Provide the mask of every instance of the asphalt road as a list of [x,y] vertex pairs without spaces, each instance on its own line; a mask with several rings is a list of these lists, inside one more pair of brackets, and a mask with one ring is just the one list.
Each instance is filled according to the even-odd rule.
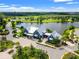
[[48,47],[41,45],[37,45],[36,48],[39,48],[43,50],[48,53],[50,59],[61,59],[62,55],[66,52],[68,51],[65,50],[60,48],[56,48],[56,49]]

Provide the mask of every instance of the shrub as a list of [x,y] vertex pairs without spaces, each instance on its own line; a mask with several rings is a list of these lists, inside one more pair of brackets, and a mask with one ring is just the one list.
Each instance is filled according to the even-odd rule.
[[46,29],[46,32],[51,33],[52,33],[52,30],[50,29]]
[[6,40],[1,40],[0,43],[0,52],[4,51],[5,49],[12,48],[14,44],[12,41]]

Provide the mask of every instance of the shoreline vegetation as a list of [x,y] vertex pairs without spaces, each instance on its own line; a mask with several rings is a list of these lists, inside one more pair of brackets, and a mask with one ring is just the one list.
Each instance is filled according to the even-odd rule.
[[[55,20],[52,19],[48,20],[43,20],[42,23],[61,23],[61,20]],[[23,20],[21,21],[22,20],[17,20],[17,23],[19,21],[26,23],[41,23],[36,20],[34,21],[28,20]],[[70,20],[66,21],[64,22],[73,22]]]
[[79,20],[79,13],[77,12],[0,12],[0,15],[4,15],[4,20],[8,21],[16,19],[15,20],[18,22],[19,20],[19,22],[32,23],[59,23],[72,22],[78,22]]
[[[78,15],[72,15],[74,16],[70,15],[63,15],[65,16],[57,15],[42,15],[44,16],[40,15],[42,16],[12,16],[4,17],[4,20],[8,21],[12,20],[13,21],[21,22],[30,23],[62,23],[69,22],[73,23],[74,22],[78,22],[79,20],[79,19]],[[17,20],[14,20],[15,19]]]

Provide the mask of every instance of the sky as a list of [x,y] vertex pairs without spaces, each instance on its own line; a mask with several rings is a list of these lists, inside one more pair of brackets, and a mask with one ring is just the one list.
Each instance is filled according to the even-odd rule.
[[79,0],[0,0],[0,12],[79,12]]

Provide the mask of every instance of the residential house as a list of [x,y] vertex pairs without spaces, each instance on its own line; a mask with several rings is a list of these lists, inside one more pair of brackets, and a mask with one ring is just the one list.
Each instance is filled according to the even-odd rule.
[[39,29],[35,31],[33,35],[34,38],[39,38],[37,39],[43,38],[43,34],[44,34],[43,30]]
[[58,39],[56,38],[61,39],[61,36],[58,32],[54,31],[48,36],[48,40],[49,40]]
[[25,33],[24,34],[29,37],[31,37],[35,36],[35,34],[38,29],[38,27],[30,26],[32,27],[29,27],[25,29]]

